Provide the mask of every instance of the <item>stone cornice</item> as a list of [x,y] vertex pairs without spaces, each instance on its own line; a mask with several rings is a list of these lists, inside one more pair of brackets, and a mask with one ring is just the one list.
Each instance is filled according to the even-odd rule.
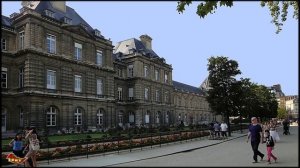
[[82,65],[83,66],[87,66],[91,68],[98,69],[106,71],[115,73],[115,69],[114,71],[113,67],[100,67],[95,64],[89,63],[90,62],[81,61],[77,61],[72,59],[66,58],[61,55],[55,54],[51,54],[39,51],[33,49],[27,48],[28,49],[20,50],[16,53],[11,55],[17,56],[16,57],[24,55],[29,53],[36,54],[42,56],[43,56],[54,59],[61,61],[69,62],[69,63]]

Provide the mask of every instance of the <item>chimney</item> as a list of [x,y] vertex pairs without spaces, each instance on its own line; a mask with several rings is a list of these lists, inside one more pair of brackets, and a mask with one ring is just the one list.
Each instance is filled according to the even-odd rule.
[[141,35],[140,38],[141,42],[144,44],[147,49],[152,50],[152,38],[150,36],[146,35]]
[[54,8],[63,12],[66,12],[66,1],[50,1],[53,8]]

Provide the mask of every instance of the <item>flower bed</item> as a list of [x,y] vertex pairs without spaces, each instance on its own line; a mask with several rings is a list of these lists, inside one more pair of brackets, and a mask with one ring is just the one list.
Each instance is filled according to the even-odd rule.
[[[149,136],[142,135],[140,138],[124,140],[124,137],[120,138],[114,138],[114,141],[107,139],[109,138],[103,139],[99,139],[95,140],[91,139],[89,143],[93,144],[87,144],[86,142],[82,141],[63,142],[61,141],[56,144],[65,145],[64,147],[59,147],[53,148],[48,151],[42,150],[38,151],[37,156],[37,160],[42,160],[64,158],[75,156],[100,153],[105,152],[120,150],[128,149],[146,146],[167,143],[194,138],[205,136],[209,136],[209,132],[205,131],[198,131],[196,132],[177,132],[172,134],[168,133],[162,134],[158,134]],[[6,155],[2,153],[2,165],[9,164],[6,159]]]

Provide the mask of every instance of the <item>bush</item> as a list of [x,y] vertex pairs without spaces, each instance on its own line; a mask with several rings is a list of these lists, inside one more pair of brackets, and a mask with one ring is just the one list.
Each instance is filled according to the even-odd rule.
[[170,128],[167,126],[163,125],[159,127],[159,131],[161,132],[165,132],[170,131]]

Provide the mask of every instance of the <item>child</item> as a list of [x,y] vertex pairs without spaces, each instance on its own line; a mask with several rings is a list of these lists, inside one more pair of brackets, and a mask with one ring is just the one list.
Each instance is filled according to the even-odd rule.
[[275,145],[275,143],[272,137],[271,135],[270,137],[270,133],[269,130],[265,130],[265,131],[264,135],[267,148],[268,162],[270,165],[271,163],[271,157],[275,160],[275,164],[277,160],[277,156],[276,158],[272,153],[272,151]]
[[[13,147],[13,153],[18,157],[22,158],[24,156],[23,153],[23,149],[24,145],[23,144],[22,135],[21,133],[17,133],[15,137],[9,144],[9,146]],[[19,166],[19,165],[20,164],[16,165]]]

